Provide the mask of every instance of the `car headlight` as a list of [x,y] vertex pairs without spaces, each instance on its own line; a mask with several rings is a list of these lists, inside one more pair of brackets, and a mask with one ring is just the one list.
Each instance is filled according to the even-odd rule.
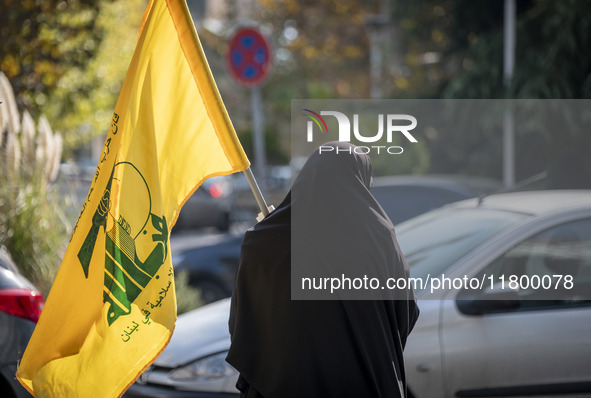
[[169,374],[169,378],[174,381],[183,382],[187,382],[210,381],[230,377],[238,374],[238,372],[230,365],[225,360],[226,352],[217,354],[194,361],[173,371]]

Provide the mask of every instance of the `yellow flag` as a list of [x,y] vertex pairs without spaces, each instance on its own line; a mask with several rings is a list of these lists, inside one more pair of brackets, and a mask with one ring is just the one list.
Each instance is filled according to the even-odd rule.
[[154,0],[149,2],[144,15],[137,46],[121,91],[94,178],[77,224],[42,314],[17,371],[19,381],[36,397],[113,397],[121,395],[164,349],[170,339],[176,318],[176,303],[168,235],[183,203],[206,178],[244,170],[249,166],[213,80],[184,0]]

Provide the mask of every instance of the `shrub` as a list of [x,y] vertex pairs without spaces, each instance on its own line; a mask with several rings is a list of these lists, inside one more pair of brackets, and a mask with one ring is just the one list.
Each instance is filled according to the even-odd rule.
[[6,77],[0,71],[0,151],[0,246],[6,247],[23,275],[37,286],[43,294],[47,294],[55,276],[68,239],[68,224],[60,208],[56,188],[52,183],[57,176],[60,163],[62,145],[60,136],[52,132],[47,120],[42,116],[36,126],[30,114],[25,111],[21,118],[16,108],[16,103],[12,89]]

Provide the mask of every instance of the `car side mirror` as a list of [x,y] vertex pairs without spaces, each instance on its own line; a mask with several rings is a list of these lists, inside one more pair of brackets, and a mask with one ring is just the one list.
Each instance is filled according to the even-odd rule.
[[483,291],[479,291],[475,293],[468,290],[465,290],[459,294],[456,303],[459,311],[467,315],[477,316],[491,313],[508,312],[512,311],[520,307],[521,301],[518,291],[511,289],[503,289],[499,286],[493,286],[493,289],[487,289]]

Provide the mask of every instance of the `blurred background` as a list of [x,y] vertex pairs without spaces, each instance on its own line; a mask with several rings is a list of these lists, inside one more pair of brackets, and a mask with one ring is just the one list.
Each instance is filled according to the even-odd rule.
[[[438,1],[390,0],[368,1],[188,0],[189,8],[218,87],[244,148],[254,164],[260,161],[255,153],[251,89],[237,84],[228,71],[225,59],[231,35],[241,26],[255,26],[271,43],[271,71],[259,90],[266,167],[258,180],[270,203],[278,204],[290,185],[290,99],[501,99],[506,98],[587,99],[591,94],[591,3],[583,1],[506,0],[460,0]],[[135,45],[146,0],[0,0],[0,168],[0,244],[6,247],[29,278],[47,292],[93,175],[109,121]],[[451,129],[441,134],[426,134],[419,154],[400,158],[395,168],[379,167],[378,175],[439,175],[484,178],[489,186],[507,186],[539,174],[535,188],[589,188],[591,184],[590,135],[587,129],[533,129],[512,132],[513,158],[509,177],[504,170],[504,142],[497,130],[470,136]],[[225,232],[239,222],[251,223],[256,207],[243,176],[208,181],[187,204],[176,230],[212,227]]]
[[[254,165],[265,164],[256,175],[269,204],[279,205],[300,165],[290,159],[291,99],[569,99],[579,127],[539,126],[507,132],[493,129],[476,134],[450,129],[422,136],[421,149],[411,156],[397,158],[395,167],[380,165],[373,192],[396,224],[440,205],[501,190],[591,188],[591,174],[589,116],[583,111],[591,94],[591,2],[583,0],[338,0],[187,0],[188,6],[222,97],[243,146]],[[133,52],[147,0],[0,0],[0,246],[3,251],[2,272],[20,273],[27,279],[18,285],[31,292],[27,306],[10,309],[16,299],[0,283],[0,309],[34,324],[43,305],[40,296],[48,293],[90,185],[116,101]],[[254,223],[257,207],[243,175],[209,179],[187,202],[174,229],[171,246],[176,270],[179,313],[230,295],[243,230]],[[228,70],[226,59],[230,38],[241,25],[255,27],[268,39],[271,49],[270,73],[257,89],[258,129],[253,119],[253,89],[237,84]],[[256,136],[263,140],[263,153],[255,151]],[[18,352],[6,361],[15,363]]]
[[[270,203],[277,205],[288,190],[292,176],[290,164],[290,99],[501,99],[505,98],[582,99],[591,97],[591,3],[583,1],[506,0],[460,0],[438,1],[389,0],[369,1],[188,0],[188,5],[218,87],[242,144],[254,165],[259,161],[254,150],[252,89],[237,84],[228,71],[226,59],[230,37],[240,26],[255,26],[269,41],[272,56],[269,74],[259,89],[264,141],[264,175],[256,176]],[[0,240],[31,279],[47,292],[93,175],[109,121],[135,45],[146,0],[70,0],[26,1],[0,0],[0,145],[1,158]],[[397,159],[395,167],[378,167],[378,174],[467,176],[487,179],[487,184],[508,185],[544,173],[536,188],[589,188],[591,184],[590,135],[586,129],[544,129],[513,132],[513,162],[509,178],[504,173],[503,139],[495,130],[471,136],[451,129],[441,134],[426,134],[418,154]],[[256,207],[243,176],[209,181],[188,203],[175,230],[213,227],[225,231],[238,222],[252,223]]]

